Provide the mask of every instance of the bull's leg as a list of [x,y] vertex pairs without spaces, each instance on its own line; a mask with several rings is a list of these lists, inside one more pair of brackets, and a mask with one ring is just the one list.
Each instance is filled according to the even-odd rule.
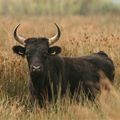
[[98,83],[94,83],[92,84],[86,84],[84,87],[84,91],[85,95],[88,99],[89,100],[92,102],[95,102],[97,96],[100,92],[100,85]]
[[31,106],[35,106],[38,105],[42,106],[42,102],[39,102],[43,100],[40,100],[39,94],[36,92],[31,83],[30,85],[29,85],[30,97],[30,102]]

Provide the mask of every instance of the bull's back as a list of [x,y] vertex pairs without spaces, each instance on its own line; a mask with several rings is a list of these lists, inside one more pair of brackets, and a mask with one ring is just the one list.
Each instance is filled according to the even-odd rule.
[[107,78],[112,82],[114,81],[115,72],[115,68],[112,60],[105,52],[101,51],[97,53],[96,53],[91,56],[86,57],[86,61],[87,60],[96,66],[99,70],[99,71],[103,71]]
[[64,57],[64,59],[66,67],[66,71],[68,71],[65,73],[69,75],[67,76],[71,78],[69,79],[75,78],[75,80],[78,79],[82,80],[81,81],[85,79],[92,80],[90,79],[95,80],[100,78],[98,78],[99,74],[98,76],[99,71],[103,71],[103,72],[110,81],[113,82],[114,78],[115,69],[114,66],[113,61],[109,58],[107,54],[101,51],[97,53],[95,53],[89,56],[77,57],[76,58]]

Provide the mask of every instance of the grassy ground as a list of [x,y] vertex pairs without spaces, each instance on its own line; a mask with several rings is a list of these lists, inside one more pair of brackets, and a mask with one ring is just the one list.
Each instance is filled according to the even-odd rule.
[[[120,17],[116,16],[106,16],[102,17],[100,16],[86,17],[82,17],[75,16],[67,18],[58,17],[54,18],[50,17],[39,17],[29,18],[25,17],[16,19],[8,17],[0,17],[0,120],[27,120],[25,119],[32,120],[66,120],[94,120],[92,119],[101,120],[119,120],[120,116],[119,112],[120,110],[120,59],[120,21]],[[62,55],[67,56],[78,56],[87,55],[94,52],[98,52],[100,50],[104,51],[111,57],[115,64],[116,72],[115,81],[114,86],[110,86],[111,90],[109,94],[104,90],[98,101],[99,108],[95,108],[97,107],[88,102],[82,107],[81,103],[76,104],[74,100],[70,105],[69,97],[60,102],[56,103],[57,108],[53,105],[48,105],[46,109],[39,109],[38,107],[34,107],[32,111],[31,110],[29,100],[29,94],[27,85],[29,80],[28,68],[25,60],[18,56],[13,53],[11,49],[13,45],[17,44],[14,39],[12,34],[14,28],[18,23],[22,24],[18,32],[25,37],[38,36],[45,36],[49,37],[53,35],[56,29],[53,24],[54,22],[58,23],[62,31],[62,35],[59,42],[56,44],[62,47]]]

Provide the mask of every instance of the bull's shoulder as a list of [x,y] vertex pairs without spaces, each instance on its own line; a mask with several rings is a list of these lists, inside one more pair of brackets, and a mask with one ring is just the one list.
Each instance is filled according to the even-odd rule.
[[52,61],[54,63],[59,62],[57,63],[61,63],[64,62],[64,58],[59,55],[55,55],[57,56],[52,56],[50,57],[50,61]]
[[51,56],[49,60],[49,64],[50,66],[54,66],[54,68],[56,68],[63,69],[64,65],[64,58],[58,55],[54,56]]

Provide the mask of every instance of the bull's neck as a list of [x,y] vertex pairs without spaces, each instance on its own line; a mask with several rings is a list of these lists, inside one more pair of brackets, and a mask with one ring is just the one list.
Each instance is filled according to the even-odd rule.
[[31,74],[31,80],[33,85],[35,89],[41,91],[42,89],[43,87],[44,89],[46,78],[47,80],[45,73],[41,74],[33,74],[35,73]]

